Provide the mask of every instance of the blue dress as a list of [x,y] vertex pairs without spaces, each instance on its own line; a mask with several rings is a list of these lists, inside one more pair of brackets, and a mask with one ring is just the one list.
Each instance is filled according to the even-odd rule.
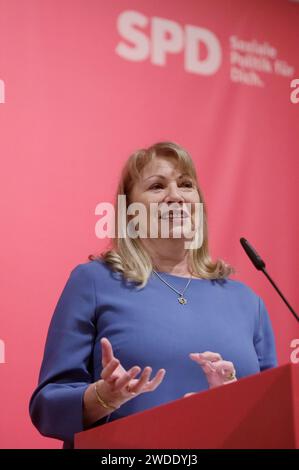
[[[64,448],[72,448],[74,434],[83,430],[82,417],[82,401],[84,392],[89,384],[99,379],[102,368],[100,338],[107,337],[111,342],[114,353],[126,370],[137,364],[142,368],[152,366],[152,378],[161,367],[167,371],[164,380],[155,391],[140,394],[109,415],[96,422],[95,426],[181,398],[187,393],[208,390],[208,384],[200,366],[189,358],[189,352],[211,351],[220,353],[223,358],[234,363],[238,379],[277,366],[274,336],[271,324],[264,302],[244,283],[232,279],[220,280],[192,279],[186,292],[187,304],[181,305],[177,300],[178,295],[166,285],[153,273],[144,289],[136,290],[136,283],[126,281],[120,273],[115,273],[102,261],[95,260],[77,265],[72,271],[59,299],[50,324],[38,384],[30,400],[30,413],[32,421],[42,435],[64,440]],[[179,291],[183,290],[188,279],[167,273],[159,272],[162,277]]]

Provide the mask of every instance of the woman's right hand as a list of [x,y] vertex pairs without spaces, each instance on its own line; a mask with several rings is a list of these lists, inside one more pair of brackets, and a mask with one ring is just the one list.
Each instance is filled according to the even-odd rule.
[[145,367],[138,379],[134,378],[140,373],[141,369],[137,364],[127,371],[125,370],[118,359],[114,357],[112,346],[110,342],[107,338],[101,338],[102,356],[102,366],[101,379],[97,383],[97,389],[104,400],[118,408],[125,403],[141,393],[153,391],[160,385],[166,373],[165,369],[159,369],[154,378],[150,379],[152,371],[152,367]]

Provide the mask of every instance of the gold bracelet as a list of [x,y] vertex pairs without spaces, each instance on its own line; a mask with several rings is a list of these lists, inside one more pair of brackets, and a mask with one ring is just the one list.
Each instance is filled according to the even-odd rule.
[[94,386],[97,399],[102,406],[106,409],[111,409],[115,410],[118,408],[106,402],[103,399],[99,394],[96,386],[97,382],[95,382]]

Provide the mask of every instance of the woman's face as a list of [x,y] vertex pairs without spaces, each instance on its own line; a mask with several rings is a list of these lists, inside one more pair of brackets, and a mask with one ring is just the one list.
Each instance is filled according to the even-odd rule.
[[[169,226],[169,238],[173,237],[178,238],[175,234],[182,233],[181,227],[187,223],[187,219],[193,230],[194,228],[194,211],[195,207],[194,203],[200,202],[200,199],[196,184],[189,175],[183,174],[174,157],[155,157],[152,161],[145,166],[142,171],[140,181],[136,182],[132,189],[129,202],[137,202],[142,203],[146,208],[146,220],[147,226],[146,231],[148,238],[150,235],[150,224],[158,230],[158,238],[161,238],[161,230],[162,224]],[[153,208],[158,207],[150,212],[150,203],[156,203]],[[145,220],[143,218],[141,224],[144,224]],[[169,211],[169,207],[174,210]]]

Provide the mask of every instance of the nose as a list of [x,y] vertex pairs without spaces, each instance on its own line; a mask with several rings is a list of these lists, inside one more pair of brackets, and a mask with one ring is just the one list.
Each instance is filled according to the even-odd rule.
[[169,203],[176,202],[181,203],[179,202],[184,202],[184,198],[183,198],[179,188],[178,188],[176,184],[172,185],[169,185],[167,189],[167,193],[164,199],[165,202]]

